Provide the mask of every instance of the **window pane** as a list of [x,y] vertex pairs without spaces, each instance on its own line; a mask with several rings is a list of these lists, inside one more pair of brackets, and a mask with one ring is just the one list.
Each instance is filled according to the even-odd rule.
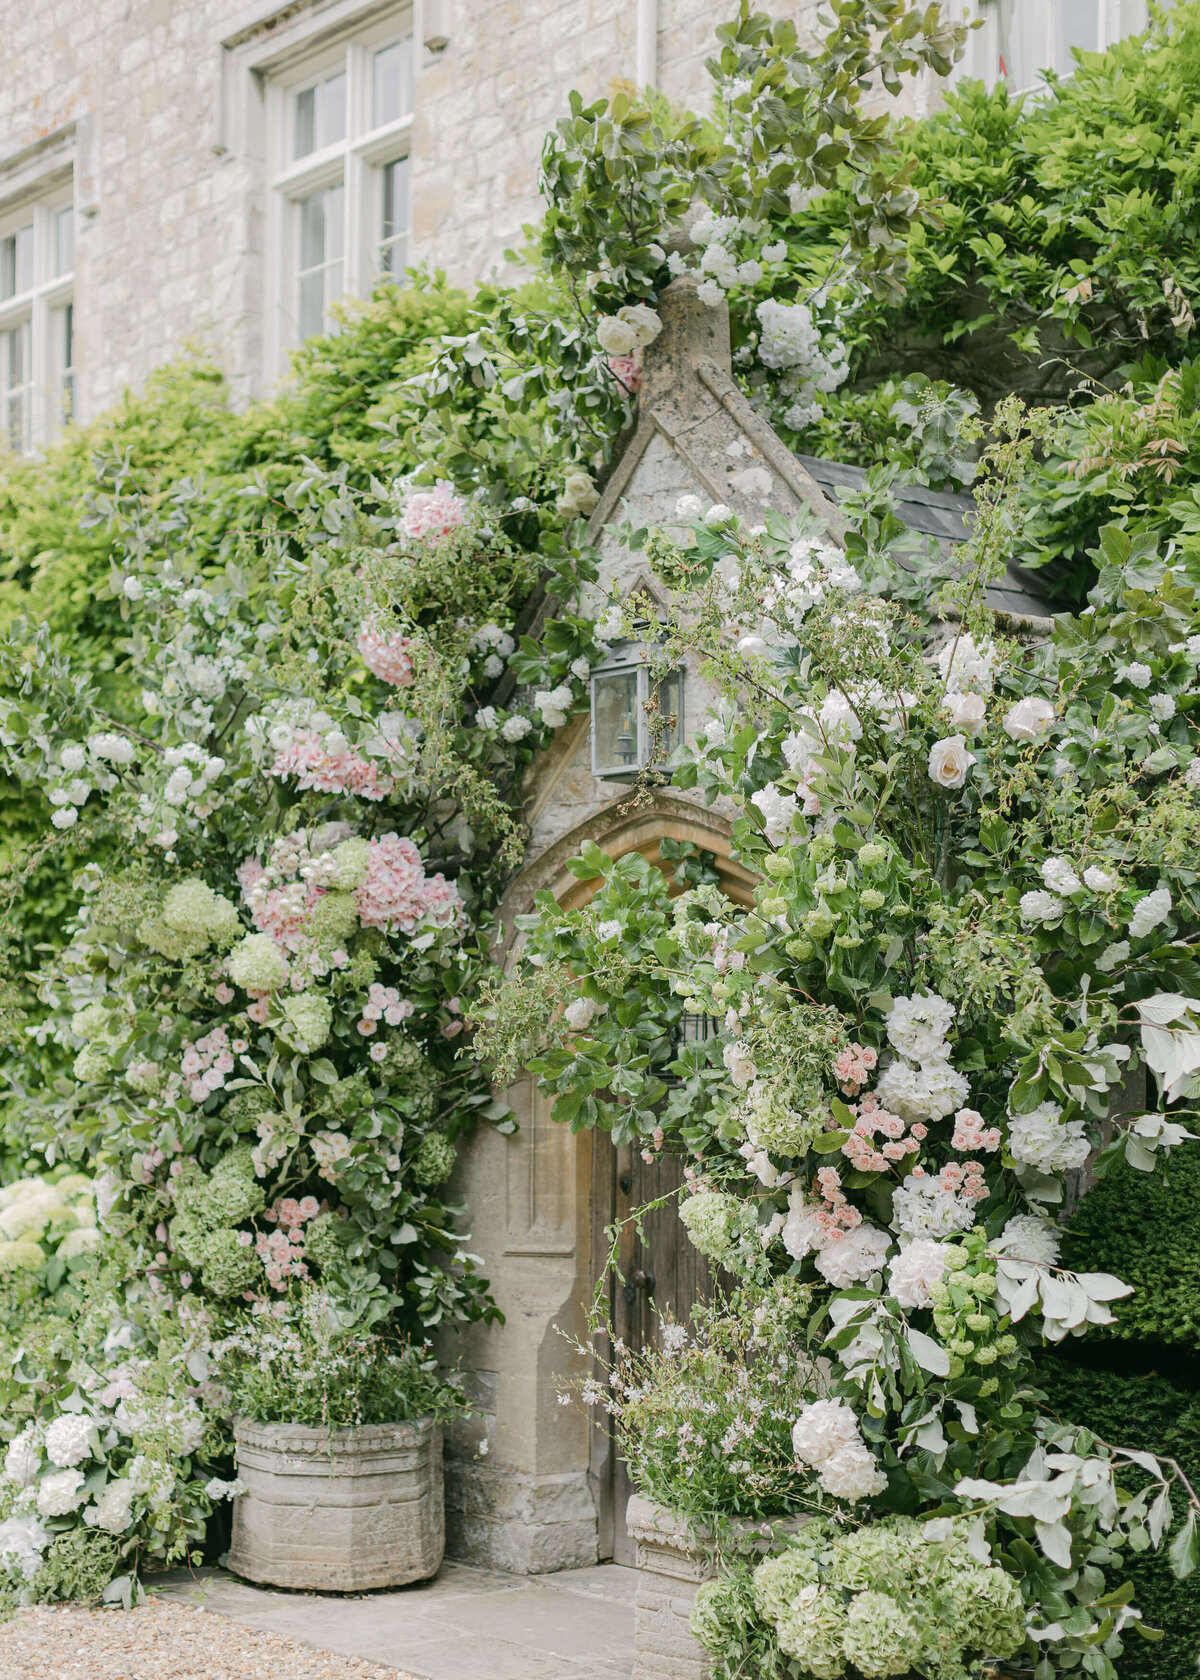
[[0,238],[0,302],[31,289],[33,277],[33,229],[31,224]]
[[341,73],[324,81],[320,86],[319,144],[323,147],[346,137],[346,76]]
[[411,103],[412,36],[408,37],[376,52],[373,57],[373,96],[372,123],[375,128],[410,113]]
[[340,184],[325,191],[325,256],[328,261],[340,261],[344,253],[344,187]]
[[309,195],[299,201],[299,267],[302,272],[324,263],[326,227],[325,209],[326,193],[321,191]]
[[3,440],[13,451],[24,452],[29,448],[29,407],[30,345],[29,324],[24,322],[0,335],[0,419],[3,426]]
[[64,423],[72,417],[74,397],[73,374],[73,303],[68,303],[51,313],[51,348],[59,424]]
[[316,88],[308,88],[295,95],[294,120],[294,158],[305,157],[315,149],[316,139]]
[[54,220],[54,273],[56,277],[71,273],[73,266],[73,207],[68,207],[55,213]]
[[1091,52],[1098,51],[1100,46],[1100,0],[1058,0],[1058,36],[1056,69],[1067,74],[1075,68],[1070,49],[1076,47]]
[[379,264],[380,273],[401,281],[407,264],[407,236],[409,219],[409,158],[404,156],[384,166],[381,172],[381,210]]
[[299,285],[299,329],[302,339],[321,333],[324,317],[324,298],[325,270],[318,270],[301,277]]
[[638,673],[633,671],[605,673],[594,678],[594,721],[593,764],[597,771],[636,767],[639,761],[639,734]]

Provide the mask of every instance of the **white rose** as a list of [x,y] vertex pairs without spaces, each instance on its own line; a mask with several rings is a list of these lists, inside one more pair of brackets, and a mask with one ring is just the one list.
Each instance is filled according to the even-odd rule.
[[957,729],[971,735],[977,734],[984,726],[986,713],[986,699],[978,693],[951,693],[946,696],[942,708],[948,715],[951,723]]
[[1008,712],[1003,721],[1003,728],[1013,741],[1028,743],[1036,741],[1053,723],[1055,715],[1053,706],[1045,699],[1035,696],[1030,696],[1016,703]]
[[618,311],[617,319],[627,325],[635,333],[633,348],[643,348],[654,341],[662,331],[662,322],[656,311],[645,303],[625,306]]
[[638,335],[634,326],[619,316],[601,316],[597,323],[597,337],[602,349],[609,355],[622,356],[631,353],[638,341]]
[[972,754],[967,750],[964,737],[960,734],[937,741],[930,750],[928,765],[928,774],[935,784],[948,789],[956,789],[963,786],[975,762]]

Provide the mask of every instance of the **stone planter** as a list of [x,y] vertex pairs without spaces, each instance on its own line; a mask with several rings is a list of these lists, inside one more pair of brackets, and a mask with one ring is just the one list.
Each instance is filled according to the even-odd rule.
[[[698,1586],[719,1574],[706,1534],[695,1531],[672,1512],[635,1494],[627,1504],[627,1528],[636,1545],[638,1584],[635,1606],[635,1654],[631,1680],[712,1680],[711,1658],[690,1632],[689,1617]],[[773,1549],[774,1540],[796,1531],[807,1518],[795,1517],[757,1524],[738,1523],[733,1533],[747,1544],[764,1553]]]
[[251,1580],[297,1589],[350,1592],[395,1586],[432,1577],[443,1559],[444,1515],[441,1427],[428,1417],[412,1422],[342,1428],[333,1432],[308,1426],[235,1421],[238,1474],[248,1490],[234,1502],[232,1542],[226,1563],[230,1570]]

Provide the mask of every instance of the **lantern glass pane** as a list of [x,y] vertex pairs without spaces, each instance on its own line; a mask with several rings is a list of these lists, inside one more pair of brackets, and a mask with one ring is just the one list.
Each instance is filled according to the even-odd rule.
[[683,717],[682,673],[677,671],[669,674],[659,685],[659,705],[663,722],[669,725],[661,738],[663,750],[668,757],[684,740]]
[[594,679],[594,729],[593,764],[597,772],[637,768],[639,763],[639,736],[638,671],[628,670],[599,674]]

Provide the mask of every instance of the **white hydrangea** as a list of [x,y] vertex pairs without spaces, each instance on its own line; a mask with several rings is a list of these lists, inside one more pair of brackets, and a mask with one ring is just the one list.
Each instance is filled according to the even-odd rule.
[[84,1478],[80,1470],[68,1468],[45,1476],[39,1485],[37,1495],[37,1510],[42,1517],[50,1518],[69,1515],[75,1512],[85,1497],[83,1490]]
[[797,1458],[812,1468],[821,1465],[839,1449],[861,1444],[857,1415],[845,1402],[822,1399],[807,1404],[792,1429],[792,1445]]
[[1082,1121],[1061,1122],[1062,1108],[1047,1100],[1027,1114],[1011,1117],[1009,1123],[1008,1148],[1014,1160],[1048,1173],[1077,1169],[1085,1164],[1089,1153],[1089,1144]]
[[893,1299],[905,1310],[923,1309],[932,1306],[931,1287],[944,1279],[946,1269],[944,1245],[927,1237],[918,1237],[909,1243],[889,1264],[889,1291]]
[[888,1040],[900,1055],[917,1064],[948,1059],[947,1036],[956,1014],[955,1006],[935,993],[896,998],[885,1022]]
[[910,1174],[894,1192],[892,1226],[896,1231],[912,1236],[933,1239],[949,1236],[972,1226],[975,1221],[974,1203],[942,1187],[935,1177]]
[[1134,939],[1145,937],[1165,920],[1172,907],[1171,895],[1167,889],[1157,889],[1139,900],[1135,906],[1128,925],[1128,934]]
[[992,1253],[1040,1264],[1055,1265],[1059,1258],[1059,1241],[1054,1227],[1046,1220],[1034,1214],[1018,1214],[1008,1220],[999,1236],[989,1246]]
[[17,1570],[27,1581],[41,1568],[43,1555],[50,1543],[52,1536],[42,1523],[32,1515],[12,1515],[0,1524],[0,1567]]
[[1118,876],[1095,865],[1085,868],[1083,879],[1088,889],[1097,894],[1107,894],[1119,890],[1121,884]]
[[42,1458],[37,1431],[33,1425],[27,1425],[9,1444],[5,1457],[4,1473],[7,1480],[19,1488],[27,1488],[34,1483]]
[[981,695],[987,695],[993,691],[998,655],[996,645],[989,640],[976,641],[971,633],[964,633],[941,649],[937,658],[939,672],[947,689],[953,692],[973,691]]
[[965,1105],[970,1094],[968,1081],[946,1061],[930,1061],[919,1070],[897,1058],[883,1071],[876,1088],[880,1102],[886,1109],[910,1122],[943,1119]]
[[1053,893],[1037,889],[1028,891],[1021,895],[1019,907],[1022,920],[1028,923],[1047,923],[1059,920],[1064,916],[1067,907],[1064,901]]
[[127,1478],[108,1483],[97,1499],[84,1513],[84,1522],[89,1527],[100,1528],[113,1535],[123,1534],[129,1527],[132,1520],[132,1505],[136,1490]]
[[1046,887],[1054,894],[1069,897],[1080,890],[1081,883],[1078,875],[1068,859],[1058,856],[1047,858],[1041,865],[1040,872]]
[[877,1463],[864,1444],[845,1446],[829,1457],[820,1467],[818,1479],[823,1489],[833,1497],[853,1502],[878,1495],[887,1485],[887,1477],[879,1468]]
[[45,1451],[52,1463],[64,1468],[73,1467],[92,1456],[91,1437],[93,1424],[90,1418],[78,1413],[63,1413],[48,1426],[45,1436]]
[[836,1289],[847,1288],[866,1281],[873,1273],[881,1269],[891,1243],[888,1233],[871,1226],[861,1225],[853,1230],[827,1241],[819,1253],[816,1262],[817,1271]]
[[802,1188],[796,1186],[790,1191],[788,1212],[780,1234],[785,1249],[792,1258],[798,1261],[822,1247],[825,1241],[825,1231],[819,1206],[806,1200]]

